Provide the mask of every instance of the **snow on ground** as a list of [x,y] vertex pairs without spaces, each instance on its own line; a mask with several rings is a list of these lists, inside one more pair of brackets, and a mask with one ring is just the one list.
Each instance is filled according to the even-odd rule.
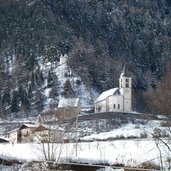
[[162,128],[160,126],[160,121],[152,121],[145,124],[135,124],[131,123],[125,124],[119,128],[118,129],[114,129],[111,131],[102,133],[94,134],[96,133],[89,135],[91,136],[86,136],[81,138],[82,141],[88,141],[99,140],[103,140],[125,138],[143,138],[152,137],[153,131],[155,128],[159,128],[159,126],[161,130]]
[[[160,153],[156,146],[155,142],[152,140],[142,140],[144,141],[136,140],[116,140],[118,141],[102,142],[80,143],[78,143],[77,148],[77,157],[76,154],[76,144],[72,143],[68,144],[58,144],[55,152],[57,160],[60,161],[60,160],[65,161],[65,160],[70,161],[85,163],[95,164],[102,163],[106,164],[107,163],[111,165],[116,165],[123,164],[126,166],[137,166],[144,162],[150,161],[160,165],[160,158],[159,160]],[[9,157],[27,161],[34,160],[43,160],[44,158],[43,151],[43,147],[39,144],[0,144],[0,151],[1,157]],[[167,164],[166,161],[167,157],[171,157],[166,147],[161,145],[161,150],[164,163]]]
[[[57,161],[69,161],[85,163],[102,164],[119,165],[121,164],[127,166],[137,166],[144,162],[151,162],[160,165],[160,154],[162,158],[165,167],[168,168],[169,164],[166,159],[171,158],[171,153],[165,145],[158,141],[155,141],[150,135],[152,134],[149,132],[156,128],[160,128],[160,121],[152,121],[142,125],[143,124],[136,125],[131,123],[127,124],[120,128],[107,132],[96,134],[82,138],[82,139],[87,140],[93,140],[93,142],[79,142],[76,146],[76,143],[60,144],[55,144],[54,150],[52,150],[54,153]],[[43,149],[42,144],[29,143],[31,144],[0,144],[0,157],[16,158],[16,159],[29,161],[36,160],[44,160],[45,158],[43,153]],[[112,138],[123,135],[125,138],[131,136],[138,136],[145,131],[149,134],[148,139],[126,139],[120,140],[104,141],[105,139]],[[157,142],[160,148],[160,149],[157,148],[156,143]],[[163,139],[163,141],[167,142],[167,139]],[[46,149],[47,151],[47,144],[45,144]]]

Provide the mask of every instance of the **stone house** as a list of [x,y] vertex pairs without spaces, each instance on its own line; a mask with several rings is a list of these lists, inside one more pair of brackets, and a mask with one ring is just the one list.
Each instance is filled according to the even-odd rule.
[[52,142],[59,143],[63,142],[64,130],[61,128],[54,129],[46,127],[42,125],[38,126],[35,130],[34,128],[33,134],[34,136],[33,141],[38,143],[43,142]]
[[0,143],[9,143],[10,140],[8,139],[10,138],[0,137]]
[[35,124],[24,124],[18,128],[13,130],[9,132],[8,131],[8,136],[11,142],[14,143],[27,143],[36,142],[36,143],[44,141],[49,142],[61,142],[63,141],[62,136],[63,138],[64,131],[62,128],[54,129],[50,128],[47,126],[43,125],[43,121],[40,115],[39,115],[36,120]]
[[33,124],[23,124],[22,126],[9,132],[8,131],[8,136],[11,142],[14,143],[21,143],[21,142],[25,143],[32,142],[32,138],[31,137],[32,131],[37,127]]
[[79,98],[64,98],[66,99],[61,99],[59,102],[58,106],[58,110],[56,112],[57,118],[60,120],[62,120],[74,117],[80,114],[81,109],[80,105],[80,101]]

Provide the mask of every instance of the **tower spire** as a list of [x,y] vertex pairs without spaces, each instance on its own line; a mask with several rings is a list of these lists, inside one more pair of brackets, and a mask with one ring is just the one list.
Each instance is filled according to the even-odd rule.
[[125,75],[125,68],[126,64],[125,63],[122,71],[122,74]]

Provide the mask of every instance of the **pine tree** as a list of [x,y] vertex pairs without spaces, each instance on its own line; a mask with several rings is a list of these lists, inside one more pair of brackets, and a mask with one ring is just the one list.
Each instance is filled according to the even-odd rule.
[[41,88],[37,89],[37,91],[35,93],[35,97],[34,102],[35,100],[34,106],[35,104],[35,108],[38,112],[42,112],[44,108],[45,99],[45,95],[43,93],[42,88]]
[[30,106],[31,107],[32,106],[33,96],[32,88],[31,84],[30,84],[27,91],[28,92],[27,95],[28,93],[28,98]]
[[64,82],[64,90],[62,94],[62,96],[63,94],[65,98],[71,98],[75,97],[75,93],[73,89],[69,80],[66,80],[65,84]]
[[12,93],[11,107],[11,112],[14,113],[19,111],[19,101],[18,94],[16,90],[15,89]]
[[[6,88],[2,97],[2,102],[4,114],[8,114],[6,113],[9,108],[11,104],[11,100],[10,91],[7,87],[7,90]],[[9,112],[9,111],[8,110],[8,112]]]
[[50,106],[52,107],[56,107],[58,105],[59,99],[59,81],[57,75],[53,74],[53,84],[50,86],[52,86],[50,91],[49,94],[49,98],[51,98]]
[[21,106],[20,104],[20,109],[24,111],[25,112],[29,111],[30,107],[30,102],[28,98],[28,94],[27,94],[26,90],[24,90],[22,85],[20,85],[19,88],[18,93],[19,99]]
[[54,80],[51,72],[49,71],[48,73],[47,86],[49,88],[53,86],[54,86]]
[[31,83],[30,88],[31,90],[35,90],[36,85],[35,78],[35,74],[36,73],[32,72],[31,77]]

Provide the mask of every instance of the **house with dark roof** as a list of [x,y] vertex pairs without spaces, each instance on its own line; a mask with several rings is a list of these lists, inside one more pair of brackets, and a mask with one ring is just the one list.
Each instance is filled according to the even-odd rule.
[[8,132],[8,136],[11,142],[14,143],[18,143],[25,142],[23,143],[28,142],[32,142],[32,136],[31,138],[32,131],[37,127],[33,124],[24,124],[18,128],[15,129]]
[[0,138],[0,143],[9,143],[10,142],[9,138],[1,137]]
[[65,129],[59,128],[51,128],[43,125],[39,125],[36,129],[33,130],[33,141],[38,143],[43,142],[52,142],[59,143],[63,142],[64,130]]
[[119,80],[119,87],[110,89],[110,90],[105,91],[99,96],[95,102],[95,113],[104,112],[131,112],[132,94],[132,80],[130,76],[128,76],[125,70],[125,65],[124,68],[122,72],[121,73]]
[[43,124],[43,120],[41,116],[39,115],[36,120],[35,124],[24,124],[19,127],[19,128],[12,130],[9,132],[8,133],[9,140],[13,143],[26,143],[37,142],[35,143],[42,142],[62,142],[63,139],[62,139],[64,132],[65,131],[61,128],[58,128],[54,129],[50,128],[50,127]]

